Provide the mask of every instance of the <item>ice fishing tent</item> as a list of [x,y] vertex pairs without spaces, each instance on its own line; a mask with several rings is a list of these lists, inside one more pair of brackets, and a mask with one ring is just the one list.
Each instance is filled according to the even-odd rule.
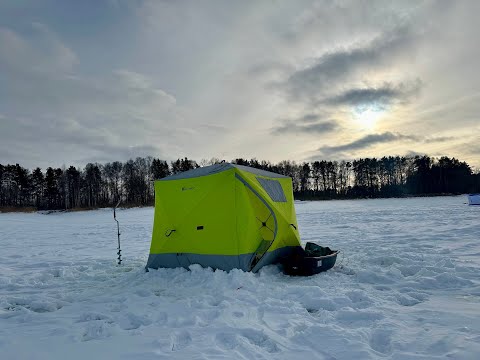
[[147,268],[172,267],[187,267],[191,264],[199,264],[205,267],[228,270],[235,268],[256,272],[263,266],[281,261],[301,249],[293,201],[292,180],[287,176],[235,164],[222,163],[215,165],[194,169],[155,181],[155,210],[152,240]]
[[480,194],[469,194],[468,197],[469,205],[480,205]]

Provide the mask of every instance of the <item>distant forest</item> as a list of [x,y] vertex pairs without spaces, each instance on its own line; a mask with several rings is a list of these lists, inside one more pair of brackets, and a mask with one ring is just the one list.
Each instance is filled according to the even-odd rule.
[[[423,196],[480,192],[480,172],[474,173],[469,165],[454,158],[442,157],[438,159],[427,156],[397,157],[367,158],[350,161],[323,161],[306,162],[298,164],[292,161],[282,161],[276,164],[266,161],[250,160],[239,158],[231,162],[291,176],[293,181],[295,199],[339,199]],[[137,206],[152,205],[154,201],[154,193],[153,180],[198,167],[219,163],[220,159],[203,160],[199,163],[187,158],[169,162],[151,157],[139,157],[123,163],[117,161],[105,164],[89,163],[83,169],[72,166],[60,168],[48,167],[44,173],[39,167],[31,171],[19,165],[0,165],[0,209],[11,210],[26,208],[44,210],[113,207],[120,199],[123,206]]]

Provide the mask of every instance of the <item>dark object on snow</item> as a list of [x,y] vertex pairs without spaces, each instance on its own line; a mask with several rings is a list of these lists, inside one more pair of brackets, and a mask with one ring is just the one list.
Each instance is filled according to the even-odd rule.
[[306,245],[304,250],[295,254],[287,259],[284,264],[284,271],[287,275],[306,276],[310,276],[331,269],[335,264],[337,256],[339,251],[332,250],[328,247],[323,247],[314,243],[308,242]]
[[121,253],[120,238],[120,234],[121,236],[119,229],[119,222],[116,218],[116,210],[119,205],[121,201],[120,199],[114,208],[114,220],[116,221],[117,225],[117,229],[118,245],[118,249],[117,247],[118,253],[117,251],[118,259],[118,265],[121,265],[122,260],[121,257]]
[[306,243],[305,250],[306,256],[311,257],[318,257],[330,255],[334,252],[328,247],[323,247],[315,243],[309,242]]

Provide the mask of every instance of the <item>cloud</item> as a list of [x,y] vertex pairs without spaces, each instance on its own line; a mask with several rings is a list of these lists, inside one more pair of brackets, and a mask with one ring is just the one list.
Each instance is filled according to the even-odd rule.
[[314,114],[310,113],[302,116],[298,119],[297,120],[298,122],[307,123],[311,123],[320,120],[320,115],[318,114]]
[[473,143],[471,144],[470,144],[467,151],[469,154],[476,155],[480,155],[480,145],[476,144],[478,143]]
[[428,155],[422,152],[418,152],[413,150],[408,150],[410,151],[405,152],[405,156],[408,157],[413,157],[420,156],[418,157],[428,156]]
[[364,149],[377,144],[381,144],[388,143],[401,140],[414,141],[418,141],[418,137],[411,135],[405,135],[397,133],[387,132],[379,134],[373,134],[367,135],[359,139],[343,145],[335,146],[324,146],[319,148],[320,153],[324,155],[333,155],[333,154],[359,150]]
[[271,129],[271,133],[274,135],[304,134],[316,134],[314,135],[329,133],[334,131],[339,128],[339,124],[334,120],[330,120],[318,122],[314,122],[318,120],[318,116],[312,114],[308,114],[296,120],[284,120],[282,125],[276,126]]
[[397,103],[407,103],[411,98],[419,93],[422,84],[420,80],[418,80],[412,83],[401,83],[397,85],[394,85],[387,83],[379,87],[363,88],[357,88],[348,90],[342,93],[328,98],[324,100],[324,103],[336,106],[346,105],[354,107],[369,106],[373,106],[379,108],[384,108],[387,106]]
[[457,139],[456,137],[450,136],[441,136],[437,137],[426,137],[423,141],[423,142],[428,143],[440,143],[449,142]]
[[388,131],[378,134],[370,134],[346,144],[334,146],[323,146],[318,149],[319,154],[326,156],[335,155],[338,157],[339,154],[350,153],[368,148],[375,145],[403,141],[422,143],[440,143],[450,141],[456,138],[452,137],[426,137],[414,135],[407,135]]
[[[56,34],[43,25],[34,23],[32,37],[27,38],[9,29],[0,29],[0,68],[7,69],[7,88],[0,86],[0,106],[4,117],[0,122],[0,152],[7,155],[7,149],[16,149],[17,159],[9,156],[1,161],[17,162],[25,158],[33,158],[28,154],[39,153],[43,160],[32,165],[46,166],[71,162],[80,162],[84,159],[125,160],[123,156],[139,154],[158,156],[177,146],[187,136],[181,112],[174,97],[154,84],[151,78],[143,74],[125,69],[109,71],[94,77],[85,75],[74,69],[78,59],[74,52],[61,42]],[[33,41],[41,39],[41,46]],[[24,144],[19,148],[18,143]]]
[[62,43],[58,36],[45,25],[40,23],[34,23],[30,26],[32,31],[31,36],[28,40],[17,33],[7,28],[0,27],[0,59],[0,67],[5,70],[18,74],[33,73],[54,73],[71,71],[78,62],[76,54],[69,48]]
[[[458,147],[460,148],[463,153],[473,156],[477,156],[477,158],[480,154],[480,145],[478,141],[478,136],[474,136],[470,137],[465,137]],[[474,130],[478,132],[480,129],[476,129]]]
[[296,18],[285,35],[287,39],[299,41],[307,36],[316,39],[326,39],[329,41],[347,38],[348,39],[363,33],[370,33],[379,29],[390,29],[401,25],[408,21],[417,14],[429,8],[430,3],[406,2],[387,2],[380,0],[369,0],[368,2],[351,0],[345,0],[343,1],[331,1],[313,2],[300,13]]
[[278,61],[267,61],[269,62],[258,63],[253,65],[247,69],[247,74],[253,78],[259,77],[266,77],[264,78],[273,77],[271,78],[281,77],[279,78],[286,76],[291,73],[294,69],[291,65],[282,63]]
[[388,65],[393,60],[397,59],[413,42],[413,35],[407,27],[402,27],[383,34],[365,44],[346,48],[339,48],[328,51],[314,60],[312,64],[291,74],[284,84],[279,85],[284,88],[290,100],[302,101],[307,100],[316,100],[324,95],[325,91],[340,85],[343,80],[350,79],[355,75],[362,74],[366,71]]
[[203,129],[211,133],[213,133],[216,135],[221,134],[227,132],[228,128],[227,126],[218,125],[214,124],[199,124],[198,126]]
[[[80,159],[79,162],[83,164],[91,162],[93,163],[97,162],[100,163],[104,163],[119,160],[135,159],[137,157],[145,157],[154,155],[159,153],[159,148],[152,145],[126,146],[121,145],[108,145],[107,147],[103,147],[97,148],[98,152],[95,156],[85,157]],[[111,157],[111,154],[115,154],[114,158]],[[95,145],[98,147],[98,144]]]

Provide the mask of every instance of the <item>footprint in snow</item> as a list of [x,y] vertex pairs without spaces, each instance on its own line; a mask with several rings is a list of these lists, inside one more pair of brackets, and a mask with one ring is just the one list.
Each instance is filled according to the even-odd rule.
[[272,339],[262,332],[257,330],[251,329],[246,329],[242,331],[242,337],[249,343],[266,351],[269,353],[275,353],[280,351],[280,350],[276,342],[272,340]]
[[176,332],[171,336],[171,350],[174,351],[178,351],[183,349],[187,347],[192,343],[192,339],[191,335],[188,331],[184,330]]
[[103,339],[111,336],[110,328],[108,323],[102,320],[103,321],[98,321],[89,323],[84,330],[81,339],[83,341],[87,341]]
[[132,330],[137,329],[142,326],[146,326],[151,324],[152,322],[150,319],[145,316],[137,315],[133,313],[127,313],[119,322],[119,326],[124,330]]
[[46,300],[36,300],[38,301],[34,301],[29,304],[28,304],[24,306],[30,310],[30,311],[38,313],[44,313],[57,311],[63,307],[63,304],[59,302]]
[[385,329],[376,329],[370,334],[369,344],[372,349],[383,354],[387,354],[391,353],[392,349],[391,342],[391,335],[392,331]]
[[216,334],[215,339],[215,343],[221,348],[227,350],[231,350],[235,348],[238,344],[237,335],[233,333],[222,333],[224,332]]
[[113,323],[113,320],[107,315],[99,313],[92,312],[82,313],[77,321],[78,322],[86,322],[93,321],[102,320],[108,323]]
[[216,309],[211,309],[213,310],[204,310],[200,312],[196,315],[198,324],[203,327],[207,326],[212,323],[213,320],[217,319],[220,315],[220,311]]
[[237,318],[241,318],[245,316],[246,315],[242,312],[238,311],[234,311],[232,314],[233,316]]
[[407,295],[405,296],[406,295],[397,294],[395,297],[396,302],[400,305],[405,306],[413,306],[421,302],[419,300]]

